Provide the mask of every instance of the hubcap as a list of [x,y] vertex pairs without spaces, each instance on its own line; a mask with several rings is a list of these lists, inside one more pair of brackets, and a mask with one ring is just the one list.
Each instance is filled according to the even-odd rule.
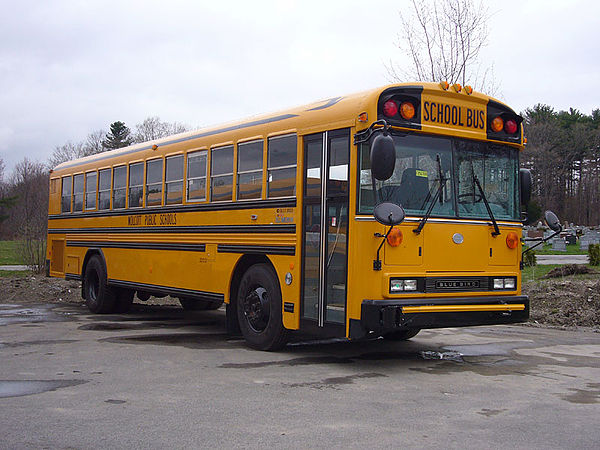
[[254,332],[261,332],[266,329],[269,319],[270,311],[269,296],[267,290],[260,285],[249,290],[244,300],[244,313],[248,323]]

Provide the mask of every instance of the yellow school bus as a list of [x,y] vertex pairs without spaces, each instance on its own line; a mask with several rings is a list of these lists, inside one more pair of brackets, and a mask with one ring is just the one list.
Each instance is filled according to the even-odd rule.
[[183,308],[191,310],[216,309],[225,303],[228,330],[241,332],[250,346],[265,350],[281,349],[293,330],[354,340],[381,337],[400,341],[416,335],[420,329],[523,322],[529,317],[529,301],[521,292],[521,205],[527,202],[528,188],[519,188],[527,174],[519,170],[519,154],[523,149],[522,119],[509,106],[466,87],[444,83],[395,84],[352,95],[340,96],[281,112],[176,135],[63,163],[51,171],[47,255],[48,275],[82,281],[82,295],[92,313],[127,312],[136,294],[140,300],[167,295],[178,298]]

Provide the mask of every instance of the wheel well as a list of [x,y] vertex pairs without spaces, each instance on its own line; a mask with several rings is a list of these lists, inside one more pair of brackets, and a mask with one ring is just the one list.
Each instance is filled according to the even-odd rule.
[[238,289],[242,278],[247,269],[253,265],[263,263],[268,265],[275,270],[273,265],[269,259],[264,255],[245,254],[240,259],[236,265],[231,280],[229,292],[229,298],[230,304],[235,303]]
[[83,283],[87,265],[92,256],[98,255],[104,265],[106,271],[106,262],[105,258],[101,249],[89,249],[86,253],[82,266],[81,277],[81,295],[85,300],[84,289],[84,283]]

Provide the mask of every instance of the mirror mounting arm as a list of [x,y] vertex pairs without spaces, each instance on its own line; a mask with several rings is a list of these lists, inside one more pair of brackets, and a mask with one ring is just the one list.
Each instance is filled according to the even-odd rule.
[[375,126],[378,125],[383,126],[384,132],[388,132],[390,127],[384,119],[381,119],[374,122],[366,129],[362,131],[358,132],[354,135],[354,145],[356,145],[367,142],[376,131]]
[[394,226],[393,224],[383,236],[379,233],[375,233],[374,235],[375,237],[379,237],[383,238],[377,250],[376,257],[376,258],[373,262],[373,270],[376,271],[380,271],[382,268],[382,263],[380,257],[380,251],[387,238],[387,237],[393,228]]

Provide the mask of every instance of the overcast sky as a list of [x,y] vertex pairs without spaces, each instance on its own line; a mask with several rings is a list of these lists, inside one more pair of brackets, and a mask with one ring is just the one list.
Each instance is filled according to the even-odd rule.
[[[388,84],[389,76],[384,64],[392,60],[401,65],[404,60],[394,44],[402,30],[398,10],[409,7],[409,0],[374,0],[182,1],[0,0],[0,156],[6,163],[8,172],[24,157],[45,162],[55,146],[83,140],[91,131],[108,128],[110,123],[121,119],[131,128],[148,116],[159,116],[162,120],[200,127],[285,108]],[[558,109],[576,108],[587,114],[600,106],[600,1],[505,0],[490,3],[489,44],[483,55],[483,65],[493,64],[499,89],[497,96],[518,111],[540,102]]]

